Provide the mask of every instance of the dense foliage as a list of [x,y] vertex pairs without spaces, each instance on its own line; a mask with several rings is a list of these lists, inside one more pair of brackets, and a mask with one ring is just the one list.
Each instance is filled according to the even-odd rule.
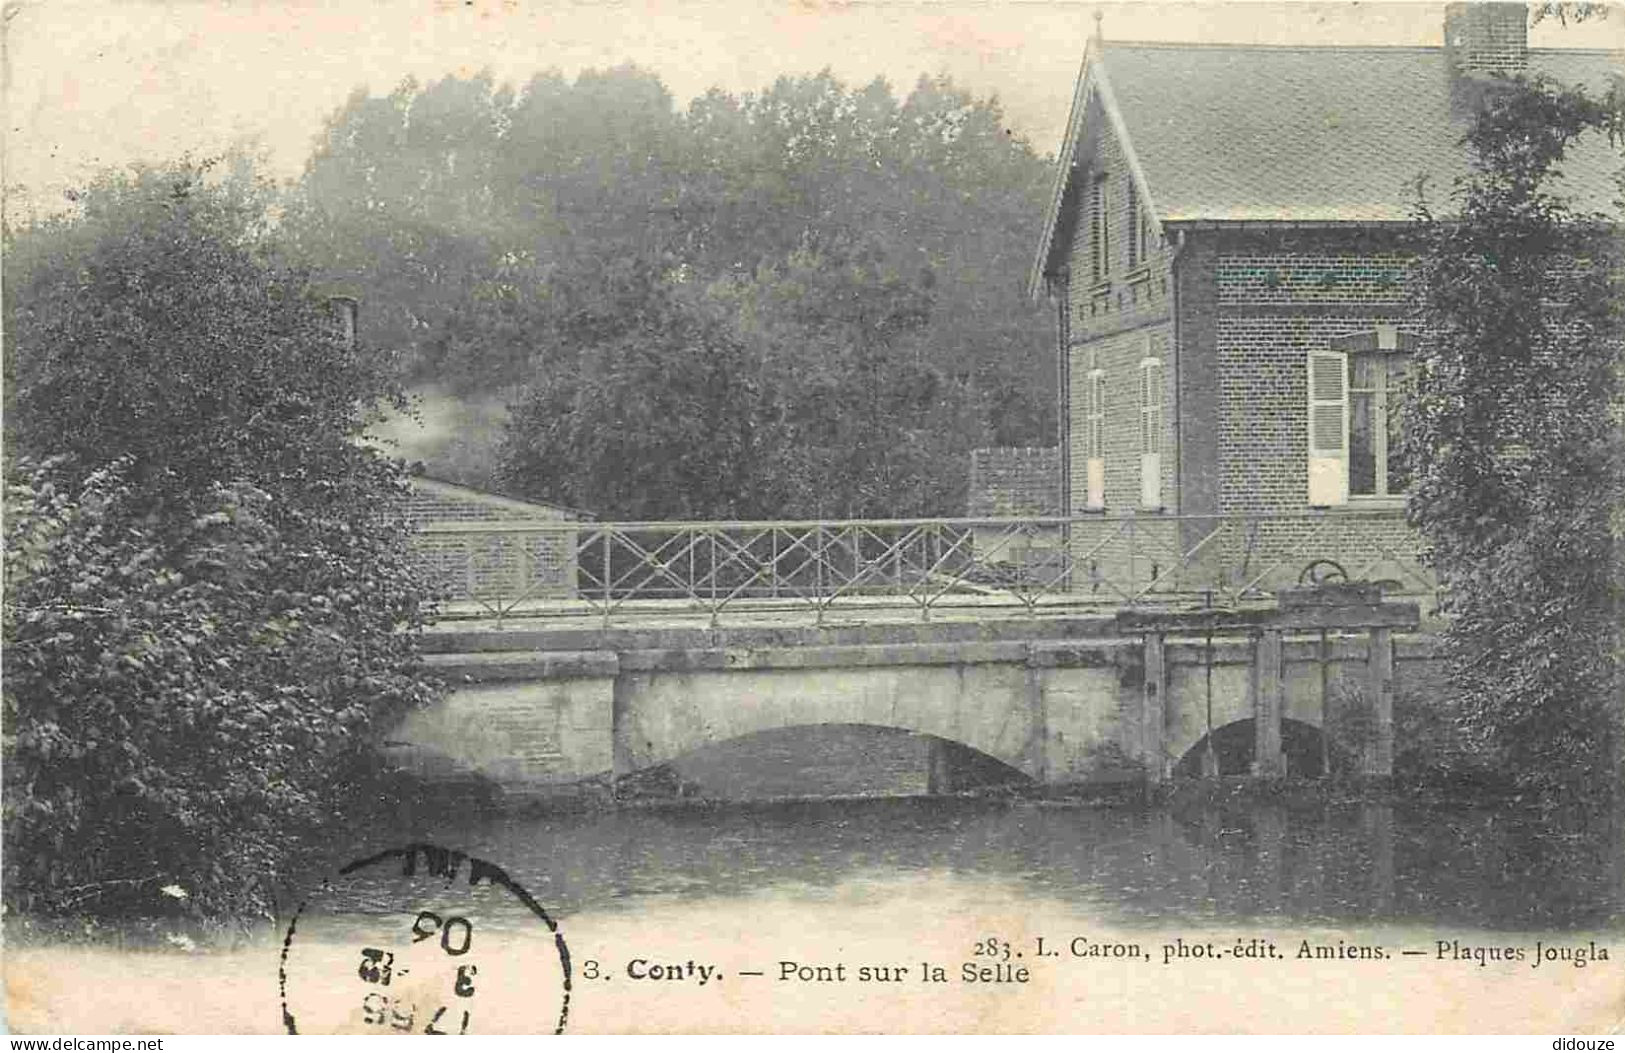
[[545,375],[517,409],[504,451],[506,475],[523,490],[544,493],[578,507],[607,510],[620,519],[747,517],[769,503],[760,489],[771,484],[761,471],[767,444],[760,433],[762,376],[743,346],[713,312],[671,293],[647,305],[627,331],[594,347],[577,369]]
[[931,367],[925,332],[933,301],[930,292],[888,270],[883,256],[861,244],[831,251],[799,250],[780,265],[699,289],[685,282],[655,287],[626,332],[585,349],[576,368],[543,375],[517,406],[500,453],[501,476],[513,486],[621,519],[887,516],[903,510],[946,511],[961,501],[966,479],[961,455],[985,436],[969,391]]
[[1425,537],[1444,590],[1452,681],[1461,702],[1464,729],[1506,773],[1547,789],[1595,791],[1617,783],[1622,725],[1619,688],[1622,507],[1620,378],[1621,346],[1619,216],[1581,214],[1561,192],[1561,163],[1587,137],[1619,144],[1620,105],[1539,79],[1519,80],[1489,93],[1468,138],[1475,162],[1447,217],[1422,209],[1424,243],[1418,273],[1419,314],[1430,335],[1418,360],[1404,431],[1414,477],[1408,512]]
[[[901,102],[881,80],[854,90],[827,75],[782,79],[761,94],[706,93],[681,112],[655,76],[625,67],[568,80],[539,75],[517,93],[481,77],[404,85],[384,98],[358,94],[332,119],[289,206],[286,228],[304,258],[366,301],[368,330],[377,343],[399,349],[412,382],[447,386],[465,399],[500,392],[518,407],[506,454],[506,486],[608,515],[730,515],[747,506],[781,515],[803,511],[960,512],[968,449],[976,443],[1047,444],[1053,441],[1053,365],[1047,317],[1022,295],[1051,177],[1047,163],[1006,131],[996,102],[974,99],[944,80],[922,80]],[[623,418],[603,461],[580,438],[608,419],[592,397],[612,376],[629,400],[658,406],[669,371],[626,367],[675,341],[649,324],[676,312],[724,343],[756,393],[736,410],[764,415],[717,432],[689,429],[690,458],[732,465],[741,429],[756,437],[741,471],[784,484],[791,505],[764,505],[766,490],[686,492],[683,479],[651,473],[636,495],[601,494],[604,477],[628,450],[660,449],[673,425],[641,414]],[[902,411],[884,430],[865,422],[858,436],[818,435],[813,419],[856,391]],[[922,482],[901,466],[922,463],[940,466]]]
[[178,906],[212,915],[258,911],[359,789],[377,730],[396,713],[431,696],[412,638],[425,613],[394,496],[405,484],[397,466],[354,440],[389,388],[347,343],[305,277],[265,248],[263,195],[250,180],[179,166],[106,179],[84,193],[74,214],[7,235],[8,454],[5,524],[4,687],[5,899],[14,909],[134,912]]

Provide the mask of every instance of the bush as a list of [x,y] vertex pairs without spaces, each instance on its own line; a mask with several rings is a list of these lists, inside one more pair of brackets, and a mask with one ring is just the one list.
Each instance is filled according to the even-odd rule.
[[1561,192],[1563,163],[1579,142],[1608,140],[1617,149],[1625,122],[1625,96],[1616,89],[1602,99],[1543,80],[1513,79],[1491,92],[1467,135],[1475,166],[1455,187],[1453,213],[1438,217],[1419,204],[1422,244],[1416,279],[1417,317],[1429,333],[1416,360],[1404,429],[1405,453],[1414,473],[1407,513],[1427,542],[1429,560],[1443,586],[1449,668],[1464,728],[1520,785],[1547,793],[1607,796],[1620,788],[1620,600],[1625,577],[1620,519],[1625,460],[1618,406],[1622,348],[1619,215],[1581,212]]
[[244,915],[267,910],[278,887],[314,852],[364,783],[377,734],[407,707],[428,702],[436,688],[419,662],[415,632],[425,620],[424,591],[409,557],[402,468],[354,440],[387,384],[337,335],[318,296],[266,248],[252,204],[190,168],[102,183],[79,214],[8,238],[23,264],[5,292],[13,397],[5,504],[4,709],[4,897],[9,908],[34,912],[157,913],[180,904],[201,915]]

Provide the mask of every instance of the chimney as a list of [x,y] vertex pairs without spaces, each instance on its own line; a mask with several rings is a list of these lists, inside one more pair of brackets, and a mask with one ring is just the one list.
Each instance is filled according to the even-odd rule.
[[358,309],[358,300],[347,296],[332,296],[327,301],[336,323],[341,341],[347,349],[354,349],[357,341]]
[[1527,66],[1527,37],[1528,9],[1525,3],[1489,2],[1454,2],[1446,4],[1444,43],[1453,74],[1466,77],[1510,76],[1524,72]]

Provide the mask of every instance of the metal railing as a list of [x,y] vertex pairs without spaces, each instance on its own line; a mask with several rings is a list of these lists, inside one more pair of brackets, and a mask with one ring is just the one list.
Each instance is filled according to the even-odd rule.
[[1270,600],[1276,588],[1299,583],[1307,567],[1334,565],[1350,580],[1383,581],[1391,593],[1431,597],[1435,584],[1418,561],[1419,543],[1395,512],[1337,510],[1293,515],[1102,515],[1063,517],[817,521],[588,523],[547,520],[440,522],[421,527],[418,549],[452,616],[592,616],[610,622],[658,615],[704,616],[714,623],[727,614],[808,615],[821,623],[830,613],[904,611],[923,619],[955,610],[1109,609],[1127,606],[1239,605]]
[[726,615],[804,615],[821,622],[832,613],[902,611],[923,619],[955,611],[1099,610],[1131,606],[1234,606],[1270,600],[1277,588],[1300,583],[1308,567],[1334,568],[1349,580],[1382,581],[1393,594],[1431,597],[1435,585],[1418,560],[1419,543],[1396,512],[1338,510],[1290,515],[1104,515],[1061,517],[817,521],[596,523],[541,520],[429,523],[420,529],[419,548],[452,616],[593,616],[607,623],[652,616],[704,616],[714,624]]

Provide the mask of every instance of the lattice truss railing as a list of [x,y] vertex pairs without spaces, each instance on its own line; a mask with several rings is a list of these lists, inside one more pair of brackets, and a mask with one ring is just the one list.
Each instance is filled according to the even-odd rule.
[[1268,600],[1277,588],[1325,578],[1384,582],[1394,594],[1431,594],[1433,583],[1419,562],[1417,541],[1394,515],[1341,511],[1293,516],[1110,516],[832,521],[596,523],[541,521],[438,523],[424,526],[419,539],[424,566],[453,610],[493,614],[593,614],[607,622],[638,616],[699,613],[717,620],[729,612],[805,614],[820,622],[835,611],[904,610],[924,619],[957,608],[1110,608],[1141,605],[1236,605]]

